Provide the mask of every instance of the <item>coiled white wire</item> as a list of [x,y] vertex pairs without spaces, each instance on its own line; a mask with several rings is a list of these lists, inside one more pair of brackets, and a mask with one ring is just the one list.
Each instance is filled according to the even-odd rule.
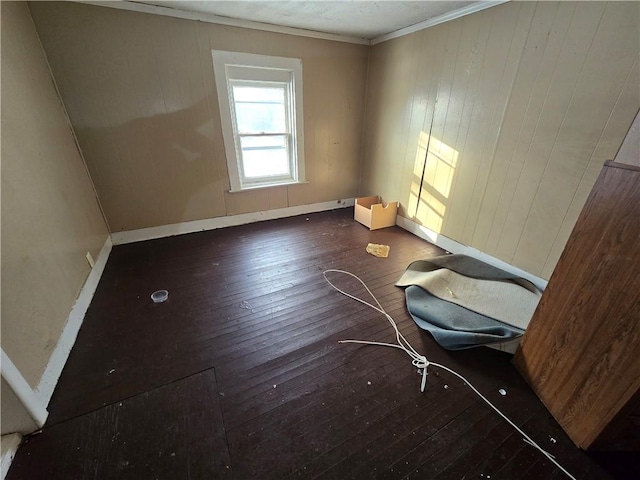
[[[342,340],[338,343],[354,343],[389,347],[403,350],[412,358],[412,365],[422,370],[421,392],[424,392],[427,380],[427,368],[430,364],[435,367],[440,368],[454,375],[462,380],[468,386],[486,403],[524,437],[523,440],[538,450],[572,480],[578,480],[566,470],[566,469],[555,460],[555,457],[543,449],[513,422],[496,407],[483,395],[464,377],[453,370],[443,365],[433,362],[429,362],[425,356],[418,353],[405,338],[399,330],[395,321],[384,309],[375,296],[363,281],[357,276],[347,271],[336,269],[328,269],[323,272],[323,276],[326,282],[333,288],[340,293],[373,309],[383,315],[388,321],[394,330],[398,344],[371,341],[357,340]],[[327,277],[327,273],[337,273],[350,276],[355,279],[360,283],[375,302],[376,306],[370,303],[346,292],[335,285]]]

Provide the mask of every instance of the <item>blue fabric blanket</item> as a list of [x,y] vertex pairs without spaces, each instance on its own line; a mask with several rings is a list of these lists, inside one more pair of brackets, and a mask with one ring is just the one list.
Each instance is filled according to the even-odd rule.
[[404,288],[408,312],[419,327],[430,332],[439,345],[446,349],[457,350],[506,342],[515,339],[524,333],[523,329],[468,309],[460,305],[435,296],[417,284],[421,274],[444,268],[465,276],[481,280],[495,280],[503,282],[511,282],[539,296],[541,294],[531,282],[475,259],[464,255],[447,255],[412,263],[396,285]]

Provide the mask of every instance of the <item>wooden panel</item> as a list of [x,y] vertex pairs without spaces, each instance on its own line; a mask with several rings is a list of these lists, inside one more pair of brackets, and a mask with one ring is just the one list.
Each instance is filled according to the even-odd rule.
[[[406,150],[404,142],[405,128],[410,124],[413,111],[412,103],[406,101],[406,92],[414,89],[418,53],[414,47],[416,40],[415,35],[398,38],[399,42],[388,43],[383,47],[372,52],[378,60],[371,67],[369,76],[378,80],[369,87],[367,96],[369,100],[367,114],[372,120],[372,127],[382,135],[386,135],[387,142],[365,142],[362,174],[366,184],[362,193],[368,195],[379,195],[390,201],[399,201],[401,192],[399,181],[403,176],[403,162]],[[433,50],[429,49],[424,54],[428,59]],[[420,124],[422,119],[418,118],[416,123]],[[439,29],[446,29],[445,25]],[[400,52],[407,52],[403,56]]]
[[602,172],[581,214],[515,357],[516,365],[552,413],[578,446],[588,448],[640,387],[640,362],[637,347],[640,343],[640,278],[640,254],[638,240],[640,233],[640,169],[622,168],[610,161]]
[[[368,52],[367,46],[292,36],[66,2],[34,2],[29,6],[69,112],[112,231],[126,230],[354,197],[358,195],[361,139]],[[230,194],[211,56],[211,49],[226,50],[301,58],[303,62],[305,156],[308,183],[268,191]]]
[[576,6],[573,2],[538,4],[534,16],[511,95],[512,97],[505,112],[504,123],[498,142],[491,173],[479,218],[475,238],[475,246],[495,256],[502,235],[507,214],[512,207],[512,202],[529,147],[553,77],[553,69],[567,34],[566,26],[572,19]]
[[[640,105],[640,92],[635,86],[640,76],[634,64],[639,54],[640,6],[637,2],[591,2],[579,5],[574,2],[510,2],[412,35],[416,40],[396,39],[372,47],[365,125],[365,161],[369,163],[363,173],[363,191],[400,200],[400,213],[458,242],[471,246],[532,273],[548,278],[603,161],[614,156]],[[423,178],[417,178],[424,156],[428,156]],[[437,156],[444,151],[450,158],[446,165]],[[406,106],[412,106],[409,117],[401,113]],[[421,130],[417,118],[426,119]],[[395,172],[399,167],[405,170],[399,177]],[[415,197],[422,183],[420,200]],[[432,152],[427,155],[430,138]],[[428,93],[435,84],[434,96]]]
[[505,111],[512,97],[513,83],[521,63],[523,50],[532,25],[536,4],[527,2],[523,4],[517,18],[510,21],[501,17],[499,9],[496,13],[496,25],[504,26],[492,32],[488,49],[489,55],[493,55],[494,51],[500,52],[500,46],[491,47],[491,41],[503,43],[509,47],[495,58],[498,63],[497,68],[488,70],[485,79],[490,95],[483,98],[481,109],[488,111],[485,115],[485,133],[481,142],[477,144],[476,159],[477,173],[473,187],[473,192],[466,210],[466,220],[461,239],[464,244],[475,246],[478,221],[484,198],[493,165],[497,145],[504,123]]
[[439,36],[438,50],[444,54],[438,71],[434,72],[437,76],[437,88],[433,113],[428,125],[425,167],[420,190],[418,208],[415,216],[419,222],[436,231],[441,231],[444,213],[447,208],[450,183],[454,172],[456,159],[451,156],[456,154],[448,150],[444,140],[444,136],[451,88],[454,78],[457,55],[446,55],[447,52],[457,52],[460,41],[461,31],[461,26],[459,22],[448,25],[446,29],[442,29]]
[[[439,29],[430,29],[422,31],[415,40],[425,46],[419,53],[421,62],[412,54],[411,59],[414,64],[414,74],[412,87],[414,91],[413,100],[410,106],[410,116],[408,120],[407,139],[404,146],[404,156],[399,158],[398,168],[401,169],[398,181],[394,188],[394,200],[399,201],[400,214],[408,218],[414,218],[418,207],[419,192],[423,173],[429,134],[424,129],[428,119],[432,119],[437,92],[437,77],[434,73],[439,70],[433,66],[444,56],[437,42]],[[382,103],[372,102],[372,110],[369,115],[375,115],[382,121],[386,116],[384,110],[375,109],[376,106],[383,106]],[[365,149],[368,158],[374,159],[379,158],[370,151],[377,145],[366,144]],[[364,177],[376,169],[363,166],[362,176]],[[425,40],[423,36],[427,36],[434,41]],[[413,144],[418,146],[415,150],[410,148]],[[374,91],[370,95],[376,95],[380,92]],[[383,188],[388,188],[383,185],[387,182],[382,181]],[[402,187],[409,184],[408,189]],[[378,61],[373,63],[378,66]],[[370,75],[376,74],[370,71]]]
[[[551,151],[569,103],[592,39],[603,11],[604,4],[594,3],[583,9],[576,8],[570,15],[561,16],[565,24],[556,26],[562,33],[551,38],[546,58],[540,77],[539,84],[535,86],[536,104],[543,104],[539,110],[534,107],[533,118],[528,118],[527,132],[529,138],[524,138],[526,148],[519,152],[519,157],[514,159],[516,168],[519,174],[514,183],[506,186],[507,190],[514,189],[513,195],[504,199],[508,212],[499,227],[497,221],[493,228],[499,229],[498,244],[491,246],[496,256],[509,262],[513,261],[513,256],[522,235],[522,230],[528,219],[532,204],[545,171]],[[538,273],[536,269],[531,269],[532,273]]]
[[[632,49],[619,49],[621,45],[636,45],[640,49],[640,3],[624,3],[619,7],[610,2],[604,11],[575,85],[566,111],[553,143],[546,168],[542,176],[512,261],[526,270],[539,272],[545,262],[579,184],[588,167],[597,144],[637,57],[637,52]],[[638,101],[640,102],[640,91],[636,91]],[[593,161],[604,162],[604,157]]]
[[[477,15],[470,16],[469,21],[477,22],[479,30],[471,45],[464,44],[467,50],[460,57],[466,62],[462,68],[463,72],[468,72],[468,81],[464,95],[464,104],[460,127],[456,141],[452,144],[457,153],[457,163],[449,197],[449,212],[465,208],[472,191],[471,183],[476,172],[471,168],[473,163],[466,160],[482,135],[483,122],[478,119],[483,112],[481,108],[486,86],[483,80],[487,75],[485,60],[487,53],[489,37],[494,23],[493,12],[485,11]],[[444,226],[452,238],[461,238],[466,215],[449,215],[444,216]],[[465,39],[467,35],[467,27],[462,31]],[[475,26],[471,24],[471,30],[475,30]]]
[[[572,230],[574,224],[573,219],[577,217],[582,208],[601,169],[601,158],[614,158],[623,137],[623,146],[632,130],[624,136],[624,128],[628,125],[629,121],[638,110],[636,99],[640,90],[640,59],[637,58],[627,77],[626,83],[618,98],[611,114],[594,150],[587,168],[584,173],[576,192],[545,263],[543,275],[546,279],[550,276],[560,256]],[[625,162],[632,163],[640,157],[636,155],[630,158],[623,153],[620,158]]]
[[43,430],[41,434],[31,437],[20,447],[6,479],[32,478],[123,479],[158,478],[231,478],[230,461],[214,371],[212,369],[110,405],[87,415],[77,421],[63,423]]

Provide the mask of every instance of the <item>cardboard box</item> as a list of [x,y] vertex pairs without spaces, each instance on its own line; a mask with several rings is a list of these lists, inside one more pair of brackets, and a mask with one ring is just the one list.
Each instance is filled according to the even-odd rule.
[[373,230],[393,226],[396,224],[396,218],[397,214],[398,202],[394,202],[384,203],[379,196],[364,197],[356,198],[355,202],[354,217],[355,220]]

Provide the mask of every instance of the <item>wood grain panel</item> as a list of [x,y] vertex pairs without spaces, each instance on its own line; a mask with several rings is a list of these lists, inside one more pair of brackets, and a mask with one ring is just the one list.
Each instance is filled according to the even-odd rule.
[[[367,46],[292,36],[74,3],[34,2],[29,6],[69,112],[112,231],[127,230],[334,200],[358,196],[362,129],[368,53]],[[301,58],[303,62],[305,158],[308,183],[261,192],[228,193],[229,185],[211,57],[212,49]]]
[[637,274],[640,269],[640,254],[637,241],[640,236],[640,169],[623,168],[610,161],[600,175],[582,212],[514,359],[516,365],[552,413],[578,446],[587,449],[640,387],[640,364],[637,349],[640,339],[640,279]]

